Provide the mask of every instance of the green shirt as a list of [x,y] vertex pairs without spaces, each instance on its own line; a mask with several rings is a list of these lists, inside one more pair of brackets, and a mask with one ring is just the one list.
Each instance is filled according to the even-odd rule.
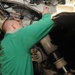
[[14,33],[9,33],[5,34],[4,38],[1,42],[0,58],[0,68],[2,75],[34,75],[33,69],[32,60],[31,56],[30,51],[33,45],[34,45],[38,42],[45,36],[46,36],[51,29],[54,25],[54,23],[50,18],[51,15],[50,14],[46,14],[41,18],[43,19],[41,19],[37,22],[32,24],[32,25],[27,26],[20,29],[16,32]]

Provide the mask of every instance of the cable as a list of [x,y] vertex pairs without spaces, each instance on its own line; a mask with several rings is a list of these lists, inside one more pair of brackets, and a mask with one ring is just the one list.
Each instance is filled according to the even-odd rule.
[[21,9],[21,14],[25,13],[24,12],[25,6],[25,4],[26,0],[23,0],[24,4],[24,9],[22,11]]

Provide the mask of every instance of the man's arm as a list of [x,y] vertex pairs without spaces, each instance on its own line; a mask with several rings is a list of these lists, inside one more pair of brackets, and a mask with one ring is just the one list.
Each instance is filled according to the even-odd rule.
[[[43,11],[43,14],[42,19],[39,20],[39,21],[28,26],[27,25],[26,31],[25,29],[27,36],[26,34],[25,38],[26,36],[30,38],[27,40],[31,41],[28,43],[32,43],[30,44],[33,45],[37,43],[39,41],[46,35],[47,35],[50,30],[51,30],[54,25],[54,23],[51,19],[51,14],[49,14],[48,8],[45,7]],[[24,37],[23,36],[23,38],[24,38]]]

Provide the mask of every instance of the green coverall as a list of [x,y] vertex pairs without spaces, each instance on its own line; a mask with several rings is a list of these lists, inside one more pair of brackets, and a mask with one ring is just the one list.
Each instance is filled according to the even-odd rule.
[[26,26],[18,30],[17,32],[13,33],[7,33],[4,35],[4,39],[1,41],[0,56],[0,71],[2,75],[34,75],[33,68],[32,60],[31,56],[30,51],[32,47],[33,46],[38,42],[45,36],[47,35],[50,30],[51,30],[54,25],[54,22],[50,19],[51,15],[50,14],[47,14],[43,15],[41,19],[37,22],[32,24],[33,25]]

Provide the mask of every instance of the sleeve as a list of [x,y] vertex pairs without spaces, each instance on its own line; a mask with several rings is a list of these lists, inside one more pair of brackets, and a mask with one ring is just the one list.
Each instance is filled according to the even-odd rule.
[[29,39],[28,38],[29,41],[29,45],[31,42],[31,46],[35,44],[39,41],[46,35],[47,35],[50,30],[51,30],[54,25],[54,23],[51,19],[51,14],[45,14],[39,21],[28,26],[27,25],[26,32],[26,36],[23,36],[23,38],[24,40],[24,37],[28,37]]

